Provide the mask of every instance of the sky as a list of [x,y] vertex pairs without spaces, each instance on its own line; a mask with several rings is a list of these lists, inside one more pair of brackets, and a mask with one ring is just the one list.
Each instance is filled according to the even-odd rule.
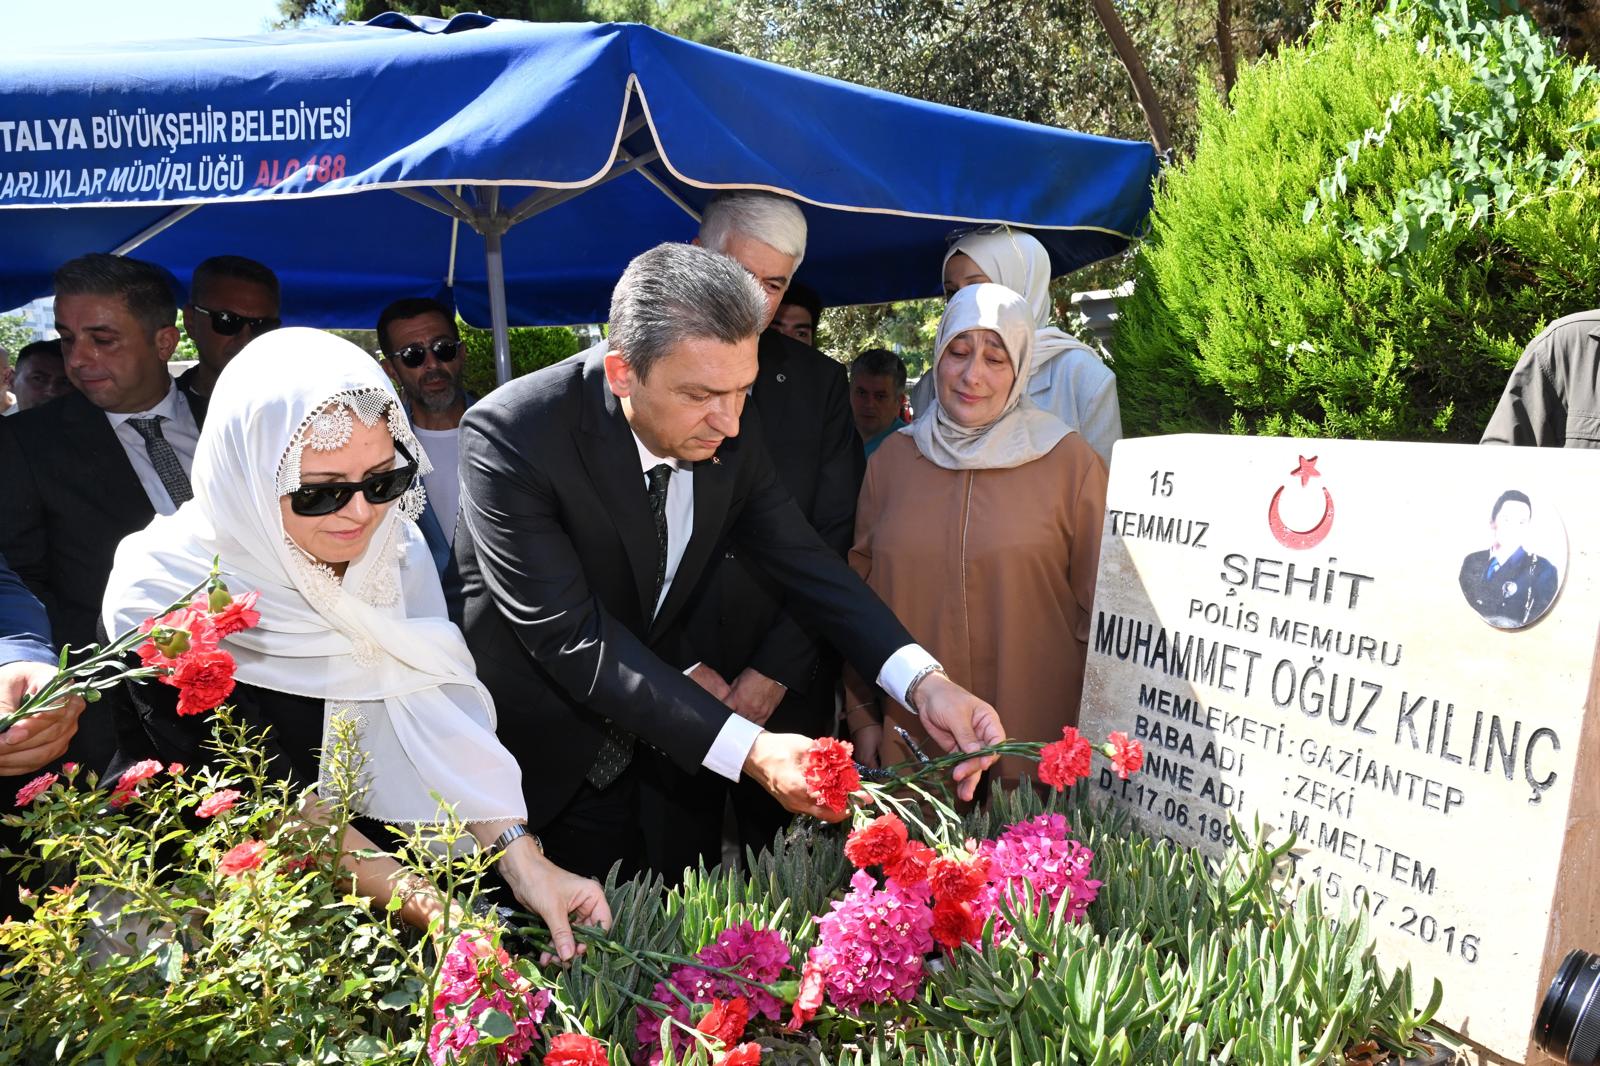
[[21,49],[64,42],[126,41],[157,38],[245,35],[263,32],[277,15],[277,0],[0,0],[0,25],[4,25],[4,47]]

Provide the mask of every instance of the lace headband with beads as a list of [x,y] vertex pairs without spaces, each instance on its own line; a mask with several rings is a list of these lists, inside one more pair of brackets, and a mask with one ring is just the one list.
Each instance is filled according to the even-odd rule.
[[420,519],[426,505],[423,476],[433,471],[431,464],[394,397],[380,386],[337,393],[313,410],[297,428],[280,462],[276,487],[279,495],[286,495],[301,488],[301,463],[304,448],[327,453],[342,447],[352,438],[355,416],[370,428],[383,418],[393,439],[415,458],[418,472],[411,486],[400,499],[399,508],[403,515],[414,522]]

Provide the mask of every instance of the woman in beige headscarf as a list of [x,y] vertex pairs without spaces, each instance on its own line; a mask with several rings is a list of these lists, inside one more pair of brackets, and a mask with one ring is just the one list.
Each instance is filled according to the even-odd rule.
[[[851,564],[955,681],[1001,710],[1012,737],[1048,741],[1077,721],[1105,502],[1106,467],[1077,431],[1032,403],[1025,390],[1034,356],[1035,321],[1026,299],[999,285],[979,284],[957,291],[940,322],[930,379],[937,386],[911,426],[887,438],[872,458],[860,496]],[[871,684],[853,676],[847,678],[847,717],[859,759],[880,766],[902,761],[910,755],[896,734],[883,728],[884,707]],[[1001,775],[1011,780],[1027,770],[1026,760],[1006,760]],[[915,720],[899,722],[920,737]]]
[[[1052,413],[1078,432],[1108,466],[1111,460],[1112,446],[1122,435],[1115,376],[1096,350],[1052,325],[1049,255],[1039,241],[1029,234],[1003,227],[966,234],[948,248],[943,265],[944,289],[947,297],[969,285],[994,282],[1023,295],[1030,308],[1035,331],[1033,362],[1025,394],[1035,406]],[[924,375],[911,394],[912,409],[918,414],[933,401],[932,375]]]

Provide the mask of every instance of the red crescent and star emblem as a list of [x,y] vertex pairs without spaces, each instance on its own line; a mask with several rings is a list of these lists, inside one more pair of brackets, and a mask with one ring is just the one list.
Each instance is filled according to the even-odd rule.
[[[1309,529],[1298,530],[1288,527],[1281,518],[1279,504],[1287,485],[1278,488],[1270,503],[1267,517],[1270,530],[1279,543],[1292,550],[1306,550],[1317,546],[1331,530],[1336,508],[1327,487],[1322,487],[1324,502],[1324,511],[1320,520]],[[1311,478],[1323,476],[1316,468],[1317,457],[1299,456],[1299,465],[1289,474],[1300,479],[1301,487],[1305,487]]]

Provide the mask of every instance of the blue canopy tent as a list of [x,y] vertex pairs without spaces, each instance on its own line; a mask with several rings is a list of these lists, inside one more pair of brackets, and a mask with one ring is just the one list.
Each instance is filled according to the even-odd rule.
[[732,55],[633,24],[532,24],[464,14],[447,21],[386,15],[370,22],[242,37],[0,53],[0,308],[48,294],[53,267],[84,251],[125,251],[162,264],[183,279],[210,254],[241,254],[273,266],[283,280],[286,322],[369,329],[383,305],[403,295],[434,295],[456,306],[469,322],[495,327],[498,370],[508,376],[505,325],[603,322],[614,282],[632,255],[661,242],[692,237],[701,207],[719,188],[750,187],[781,191],[802,203],[812,232],[801,277],[833,305],[933,295],[944,242],[956,229],[1000,221],[1026,228],[1044,241],[1057,275],[1117,252],[1140,230],[1157,161],[1150,145],[1079,134],[921,102]]

